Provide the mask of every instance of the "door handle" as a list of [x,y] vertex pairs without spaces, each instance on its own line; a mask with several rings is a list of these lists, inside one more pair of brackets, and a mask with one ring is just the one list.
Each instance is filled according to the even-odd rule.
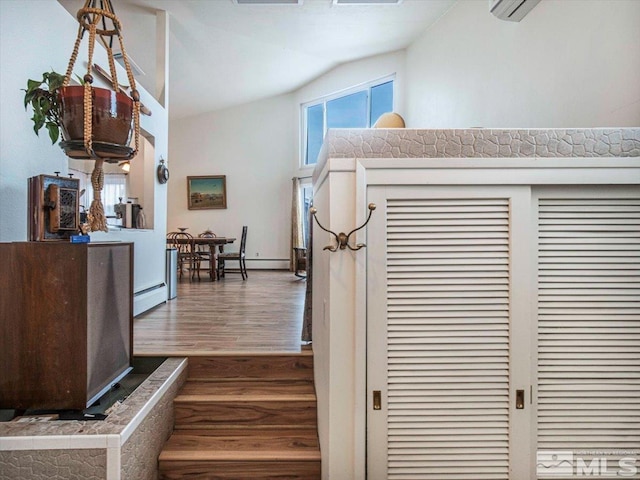
[[381,410],[381,391],[377,390],[373,390],[373,410]]
[[524,409],[525,398],[524,395],[524,390],[516,390],[516,409]]

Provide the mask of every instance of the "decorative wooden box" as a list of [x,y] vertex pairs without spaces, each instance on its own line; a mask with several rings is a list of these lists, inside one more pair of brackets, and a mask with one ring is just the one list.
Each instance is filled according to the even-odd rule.
[[79,202],[80,196],[78,179],[46,175],[39,175],[28,179],[28,239],[32,241],[52,241],[67,239],[72,235],[77,233],[79,229]]
[[0,408],[29,409],[83,409],[90,405],[131,369],[132,355],[133,284],[132,279],[133,243],[107,243],[73,244],[66,242],[17,242],[0,244],[0,377]]

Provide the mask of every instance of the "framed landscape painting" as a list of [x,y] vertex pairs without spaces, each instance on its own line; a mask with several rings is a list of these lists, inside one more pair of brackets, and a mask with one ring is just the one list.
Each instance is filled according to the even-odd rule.
[[188,209],[192,210],[203,209],[227,209],[226,182],[226,175],[218,175],[216,176],[187,176],[188,188]]

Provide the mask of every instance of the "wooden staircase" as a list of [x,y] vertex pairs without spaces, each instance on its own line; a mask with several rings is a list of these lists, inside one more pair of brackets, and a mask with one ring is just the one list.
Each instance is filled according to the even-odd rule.
[[320,453],[317,432],[316,399],[313,381],[313,358],[311,350],[304,349],[301,354],[189,357],[189,378],[174,401],[175,411],[175,429],[159,457],[160,479],[255,480],[268,479],[287,479],[314,480],[320,478]]

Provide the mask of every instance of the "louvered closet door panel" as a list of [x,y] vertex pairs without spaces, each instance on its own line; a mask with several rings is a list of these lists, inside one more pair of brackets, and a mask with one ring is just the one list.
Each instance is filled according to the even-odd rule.
[[[640,450],[640,198],[540,198],[538,202],[538,413],[537,437],[539,449],[584,452],[612,451],[627,452]],[[608,456],[611,465],[617,465],[617,455]],[[579,456],[591,458],[588,453]]]
[[509,199],[426,199],[422,200],[389,200],[387,206],[387,347],[388,437],[387,478],[392,480],[409,479],[457,480],[462,479],[509,479]]

